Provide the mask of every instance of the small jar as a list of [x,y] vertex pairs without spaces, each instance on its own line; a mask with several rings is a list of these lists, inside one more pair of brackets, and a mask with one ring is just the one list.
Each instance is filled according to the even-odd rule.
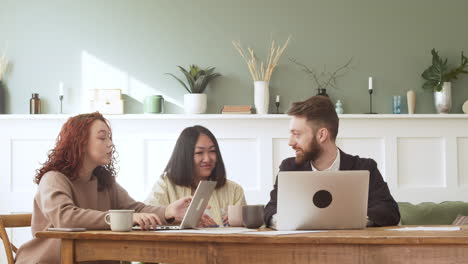
[[30,100],[30,114],[40,114],[41,112],[41,102],[39,98],[39,94],[38,93],[34,93],[33,92],[32,97]]

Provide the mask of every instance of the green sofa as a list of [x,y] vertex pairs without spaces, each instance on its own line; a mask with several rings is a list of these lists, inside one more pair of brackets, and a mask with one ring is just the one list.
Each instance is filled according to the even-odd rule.
[[400,225],[450,225],[456,219],[457,215],[461,215],[468,216],[468,202],[454,201],[446,201],[439,203],[425,202],[418,204],[414,205],[410,203],[406,202],[398,202],[400,212],[401,216]]

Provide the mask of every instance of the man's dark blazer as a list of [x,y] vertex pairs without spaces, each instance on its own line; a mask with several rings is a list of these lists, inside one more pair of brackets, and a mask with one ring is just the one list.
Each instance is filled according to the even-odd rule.
[[[391,195],[387,185],[383,179],[377,167],[376,163],[373,159],[361,158],[358,156],[354,156],[347,154],[340,150],[340,165],[339,170],[368,170],[370,173],[368,203],[368,211],[367,215],[372,222],[374,226],[384,226],[397,225],[400,220],[400,215],[398,205]],[[278,180],[277,178],[274,187],[270,194],[271,199],[265,208],[265,223],[269,225],[272,216],[277,213],[277,196]],[[282,161],[280,167],[280,171],[312,171],[310,162],[306,162],[301,165],[295,164],[295,158],[289,158]]]

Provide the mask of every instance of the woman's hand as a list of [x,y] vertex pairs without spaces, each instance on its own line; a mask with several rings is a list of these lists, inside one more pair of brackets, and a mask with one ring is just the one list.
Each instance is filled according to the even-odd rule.
[[161,225],[161,221],[157,215],[152,213],[134,213],[133,216],[133,222],[134,226],[136,224],[140,226],[142,230],[148,230],[152,227],[154,227],[157,225]]
[[203,214],[200,220],[198,227],[218,227],[217,223],[208,215],[207,214]]
[[181,199],[180,199],[170,204],[166,207],[165,213],[165,217],[166,219],[170,219],[174,218],[176,222],[181,222],[189,206],[192,199],[192,197],[186,197]]
[[224,215],[222,218],[224,228],[225,227],[229,226],[229,220],[227,215]]

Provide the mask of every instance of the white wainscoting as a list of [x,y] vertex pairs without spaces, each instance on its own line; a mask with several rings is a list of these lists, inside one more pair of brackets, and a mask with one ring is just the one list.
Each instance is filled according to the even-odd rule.
[[[120,172],[117,181],[124,186],[135,199],[144,200],[152,186],[163,170],[170,156],[176,139],[183,128],[197,124],[205,126],[211,130],[218,139],[229,177],[244,187],[248,203],[252,204],[268,202],[269,196],[279,165],[284,158],[294,155],[288,144],[288,135],[289,117],[284,115],[120,115],[107,117],[111,123],[118,153]],[[337,143],[345,152],[375,159],[396,200],[413,202],[455,200],[468,201],[468,115],[457,115],[340,115],[340,128]],[[32,211],[32,201],[36,188],[32,181],[35,172],[46,159],[47,151],[53,147],[57,134],[69,115],[0,115],[0,213],[28,212]]]

